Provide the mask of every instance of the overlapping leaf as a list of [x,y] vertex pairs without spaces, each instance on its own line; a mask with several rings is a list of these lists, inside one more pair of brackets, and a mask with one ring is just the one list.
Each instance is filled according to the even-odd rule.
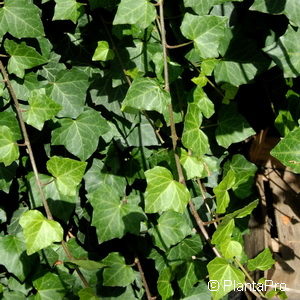
[[114,53],[109,47],[109,46],[108,42],[104,41],[98,41],[97,46],[97,48],[96,48],[92,58],[93,61],[105,61],[110,60],[114,58]]
[[70,20],[74,23],[76,23],[78,18],[82,14],[83,10],[82,3],[80,3],[75,0],[55,0],[56,4],[54,13],[53,20]]
[[19,156],[19,149],[14,136],[12,132],[9,127],[5,126],[0,126],[0,162],[3,162],[5,166],[7,166],[14,162]]

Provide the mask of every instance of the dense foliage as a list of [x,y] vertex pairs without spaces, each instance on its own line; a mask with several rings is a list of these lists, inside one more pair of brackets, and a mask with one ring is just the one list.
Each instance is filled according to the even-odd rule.
[[[249,271],[270,269],[274,263],[270,250],[266,249],[255,258],[249,259],[244,250],[243,235],[248,232],[247,223],[249,216],[258,203],[253,181],[258,167],[248,160],[247,141],[260,130],[267,128],[284,139],[270,153],[296,173],[300,173],[299,83],[297,78],[300,71],[300,7],[297,0],[202,0],[159,1],[137,0],[4,0],[0,5],[1,70],[0,93],[0,215],[1,225],[0,248],[0,291],[3,299],[152,299],[225,299],[234,286],[229,284],[223,287],[223,280],[232,280],[239,284],[251,280]],[[208,280],[218,280],[223,288],[209,292]]]

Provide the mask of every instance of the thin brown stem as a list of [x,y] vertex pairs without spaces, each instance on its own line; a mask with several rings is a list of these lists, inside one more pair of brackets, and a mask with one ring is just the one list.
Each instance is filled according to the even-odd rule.
[[167,43],[166,47],[169,49],[174,49],[182,47],[189,45],[193,43],[193,41],[190,41],[188,42],[176,45],[168,45]]
[[152,300],[153,298],[150,291],[148,284],[145,277],[145,274],[144,274],[142,266],[138,257],[135,257],[135,261],[134,262],[137,267],[142,279],[143,284],[145,289],[146,295],[148,300]]

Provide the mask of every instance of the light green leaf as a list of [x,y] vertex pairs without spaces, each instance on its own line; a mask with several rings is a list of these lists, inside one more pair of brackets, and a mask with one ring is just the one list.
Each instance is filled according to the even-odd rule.
[[13,112],[9,111],[2,111],[4,112],[0,112],[0,126],[7,126],[11,131],[13,135],[15,140],[19,140],[23,137],[22,136],[19,124],[16,116]]
[[61,158],[56,156],[52,156],[49,161],[48,159],[47,165],[47,169],[55,178],[58,189],[62,194],[72,196],[76,195],[76,188],[82,180],[87,163],[85,162],[80,162],[72,159],[66,158]]
[[242,254],[243,249],[242,245],[238,242],[233,240],[228,239],[219,244],[219,246],[220,250],[224,258],[229,259],[231,259],[235,257],[240,257]]
[[228,263],[226,259],[217,257],[208,263],[207,268],[209,273],[209,277],[210,281],[217,281],[219,284],[219,288],[215,291],[211,291],[214,300],[220,299],[232,290],[233,290],[235,285],[243,284],[245,281],[245,276],[243,272],[235,267]]
[[112,60],[114,57],[114,52],[109,47],[109,45],[107,41],[98,41],[97,46],[97,48],[96,48],[92,58],[93,61],[105,61]]
[[183,20],[181,27],[181,31],[184,36],[189,39],[194,41],[196,49],[198,50],[201,57],[204,58],[211,58],[218,57],[219,55],[218,49],[221,37],[224,35],[224,32],[228,18],[227,17],[213,16],[197,16],[186,13]]
[[76,0],[55,0],[56,3],[55,8],[54,15],[52,20],[71,20],[75,25],[77,21],[83,11],[83,3],[76,2]]
[[102,242],[116,238],[120,238],[124,236],[127,231],[134,234],[139,234],[140,230],[140,222],[145,219],[145,215],[140,207],[126,198],[125,197],[121,200],[117,191],[110,185],[101,183],[98,188],[91,193],[88,194],[88,198],[93,208],[93,212],[92,225],[96,227],[98,239]]
[[[285,6],[284,13],[287,17],[292,25],[294,25],[299,27],[300,25],[300,9],[298,0],[289,0],[285,2]],[[283,6],[283,1],[282,4]]]
[[92,287],[91,289],[90,287],[88,288],[84,288],[79,291],[78,294],[80,300],[97,300],[100,299],[96,296],[94,291]]
[[76,69],[72,69],[68,70],[63,70],[58,73],[54,81],[49,83],[48,89],[47,91],[50,97],[51,98],[62,106],[63,108],[58,115],[60,117],[68,117],[75,118],[84,111],[84,105],[86,98],[86,92],[89,85],[88,80],[88,75],[81,71]]
[[30,257],[25,254],[26,248],[23,240],[19,237],[12,235],[0,236],[0,246],[1,264],[4,265],[7,271],[15,275],[20,281],[24,281],[29,273],[32,266],[39,261],[36,256],[30,256]]
[[174,294],[174,291],[173,291],[171,283],[172,277],[171,269],[169,267],[165,267],[159,274],[159,277],[157,283],[157,288],[162,300],[164,300],[173,299],[171,298]]
[[18,77],[23,78],[25,73],[25,70],[47,63],[47,59],[38,53],[33,47],[27,46],[25,42],[17,43],[12,40],[6,39],[4,43],[5,50],[10,56],[8,64],[8,72],[16,74]]
[[9,166],[11,164],[17,159],[19,158],[19,149],[14,136],[12,132],[9,127],[5,126],[0,126],[0,162],[3,162],[5,166]]
[[225,213],[226,209],[227,208],[230,201],[230,197],[228,191],[228,190],[232,188],[235,182],[235,178],[236,178],[235,174],[233,170],[229,170],[226,175],[218,185],[213,190],[216,196],[217,206],[216,212],[219,213]]
[[212,101],[208,98],[206,94],[200,86],[198,86],[195,90],[193,94],[194,104],[195,102],[198,106],[201,112],[206,118],[210,118],[214,113],[214,105]]
[[[286,2],[285,0],[283,1],[261,0],[255,0],[251,7],[250,6],[250,10],[260,11],[261,12],[271,14],[279,14],[283,12],[285,7]],[[290,0],[287,1],[290,2]]]
[[284,35],[279,38],[276,42],[267,47],[263,49],[274,61],[279,67],[283,70],[285,78],[294,77],[294,78],[300,76],[300,45],[296,42],[300,37],[300,31],[295,31],[290,25]]
[[25,239],[27,254],[30,255],[36,252],[49,246],[54,242],[58,242],[62,241],[63,237],[63,230],[61,226],[57,221],[49,220],[45,217],[39,211],[35,210],[29,210],[22,215],[19,222],[23,229]]
[[202,15],[207,15],[210,9],[214,4],[214,1],[210,0],[201,0],[203,1],[195,0],[184,0],[184,5],[185,7],[189,7],[193,9],[195,13],[196,13],[201,16]]
[[274,157],[276,158],[285,165],[291,168],[294,172],[299,173],[300,173],[300,128],[298,127],[292,131],[287,134],[272,150],[270,154]]
[[198,158],[194,156],[188,154],[188,152],[183,149],[180,149],[180,162],[182,165],[186,174],[186,179],[188,180],[196,177],[201,178],[203,174],[204,168],[203,161]]
[[105,267],[105,265],[99,262],[93,261],[94,260],[82,259],[71,259],[64,262],[65,263],[70,263],[80,267],[87,270],[98,270],[104,267]]
[[212,237],[212,243],[218,245],[229,238],[230,238],[233,232],[235,225],[234,219],[230,219],[230,220],[227,219],[225,223],[225,220],[218,226]]
[[225,217],[229,219],[232,218],[242,218],[250,214],[257,206],[259,202],[259,200],[255,200],[253,201],[244,207],[240,209],[234,211],[233,213],[225,215],[227,216]]
[[274,124],[277,130],[279,131],[280,135],[284,137],[285,136],[291,131],[297,127],[298,127],[297,123],[294,120],[290,111],[284,110],[279,110],[278,114],[275,120]]
[[118,7],[118,9],[113,22],[114,25],[121,24],[131,24],[136,25],[144,29],[148,27],[155,19],[156,15],[156,11],[154,6],[149,1],[145,0],[136,1],[134,0],[122,0]]
[[0,24],[2,34],[8,32],[12,35],[17,38],[26,38],[43,36],[44,34],[43,25],[40,16],[40,10],[29,0],[5,0],[4,6],[0,10]]
[[104,280],[103,285],[106,286],[111,286],[113,287],[118,286],[122,286],[124,287],[130,284],[135,280],[135,276],[134,272],[131,267],[125,264],[125,260],[119,253],[115,252],[111,252],[108,256],[103,259],[102,263],[109,267],[104,269],[103,274],[103,278]]
[[208,139],[204,132],[199,128],[202,122],[202,115],[200,109],[198,105],[194,103],[189,103],[187,112],[185,117],[183,134],[182,137],[182,142],[184,146],[192,151],[194,155],[199,156],[203,155],[209,151],[209,146]]
[[220,60],[213,58],[209,59],[206,59],[201,62],[201,73],[207,76],[211,76],[214,69],[219,62]]
[[150,213],[160,212],[168,210],[172,210],[183,213],[190,198],[189,192],[185,186],[178,182],[174,180],[172,175],[170,171],[163,167],[156,166],[156,167],[146,171],[145,174],[147,181],[147,187],[145,197],[145,212]]
[[232,143],[240,142],[251,136],[255,134],[255,131],[251,128],[249,124],[243,116],[239,114],[234,103],[230,103],[230,104],[222,106],[219,113],[219,124],[216,130],[216,139],[219,145],[227,149]]
[[162,113],[167,110],[168,105],[171,101],[170,94],[163,90],[157,81],[153,79],[149,78],[136,78],[130,87],[122,104],[122,110],[126,111],[131,109],[150,110],[154,110]]
[[161,249],[166,251],[173,245],[179,242],[189,234],[191,234],[191,230],[184,215],[174,211],[167,211],[162,214],[158,219],[158,223],[155,227],[150,229],[149,232],[153,237],[155,245]]
[[96,151],[98,144],[100,136],[111,130],[107,122],[95,109],[89,108],[79,115],[77,119],[65,118],[58,120],[59,127],[52,131],[52,145],[64,145],[68,151],[79,158],[83,161],[87,159]]
[[274,265],[275,261],[272,257],[272,254],[269,248],[266,248],[254,258],[249,260],[248,261],[247,266],[250,271],[253,271],[258,269],[264,271],[269,269]]
[[31,125],[39,130],[42,130],[45,121],[52,119],[61,109],[61,106],[54,101],[46,95],[44,89],[37,90],[33,90],[28,100],[29,104],[29,108],[23,112],[24,121],[28,124]]

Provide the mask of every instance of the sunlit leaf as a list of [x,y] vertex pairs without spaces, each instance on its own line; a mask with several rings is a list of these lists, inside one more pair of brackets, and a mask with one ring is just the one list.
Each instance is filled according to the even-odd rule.
[[0,162],[3,162],[5,166],[8,166],[12,164],[19,156],[19,149],[14,136],[12,132],[9,127],[5,126],[0,126]]
[[266,248],[254,258],[249,260],[248,259],[247,266],[250,271],[253,271],[257,269],[264,271],[269,269],[274,265],[275,261],[272,257],[272,254],[269,248]]
[[82,8],[83,3],[78,2],[75,0],[55,0],[56,4],[54,13],[53,20],[70,20],[74,23],[76,23],[79,17],[83,11],[83,6]]

